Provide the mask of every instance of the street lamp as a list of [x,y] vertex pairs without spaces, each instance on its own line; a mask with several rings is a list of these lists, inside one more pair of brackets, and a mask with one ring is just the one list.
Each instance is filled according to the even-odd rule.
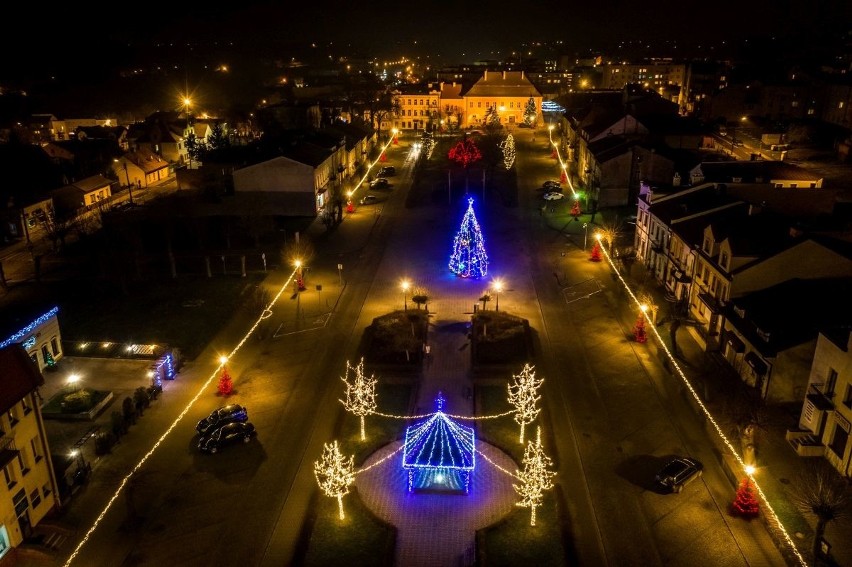
[[589,223],[583,223],[584,235],[584,246],[583,250],[585,251],[587,246],[588,228]]
[[408,311],[407,310],[407,292],[410,286],[410,281],[406,279],[404,279],[401,283],[401,287],[403,291],[404,299],[404,310]]
[[71,388],[73,392],[77,392],[79,389],[78,385],[80,378],[80,376],[76,374],[71,374],[67,379],[67,383]]
[[503,288],[503,282],[499,279],[494,279],[492,285],[495,292],[495,311],[499,311],[499,293]]

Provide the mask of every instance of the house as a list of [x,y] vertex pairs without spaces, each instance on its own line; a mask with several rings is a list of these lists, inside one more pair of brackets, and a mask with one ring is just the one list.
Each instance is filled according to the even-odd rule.
[[481,78],[463,95],[464,103],[464,127],[471,127],[484,125],[488,109],[493,108],[497,110],[501,125],[516,125],[524,122],[524,115],[528,102],[532,97],[536,110],[536,123],[541,119],[541,111],[542,95],[525,75],[524,71],[485,71]]
[[156,112],[146,118],[144,122],[131,125],[127,140],[131,150],[149,154],[156,154],[165,161],[174,164],[188,163],[188,156],[185,144],[185,139],[189,126],[189,121],[187,117],[177,112]]
[[55,306],[51,308],[22,306],[24,307],[4,309],[4,321],[0,327],[1,349],[13,344],[21,344],[31,359],[36,363],[39,370],[54,366],[62,359],[63,354],[61,334],[57,316],[59,308]]
[[44,384],[44,379],[37,366],[20,343],[13,343],[0,348],[0,366],[3,370],[0,391],[0,466],[3,470],[4,478],[0,491],[5,493],[0,499],[0,558],[24,542],[45,516],[59,505],[59,493],[41,414],[38,388]]
[[344,140],[345,148],[345,156],[342,163],[343,171],[338,165],[338,175],[348,177],[354,174],[358,168],[367,162],[369,155],[376,143],[376,132],[368,126],[338,121],[326,129],[334,135]]
[[433,85],[406,85],[396,89],[392,92],[394,112],[393,119],[393,127],[401,131],[410,130],[435,130],[439,124],[440,100],[441,91]]
[[115,159],[112,165],[112,169],[122,187],[135,187],[139,189],[149,187],[169,178],[171,174],[170,164],[157,155],[137,150]]
[[852,283],[852,277],[824,279],[790,279],[776,285],[735,298],[726,304],[723,338],[724,356],[746,384],[755,388],[761,398],[772,404],[802,400],[808,387],[808,376],[812,363],[820,329],[852,324],[852,303],[843,300]]
[[809,169],[805,169],[785,162],[773,161],[729,161],[727,162],[703,162],[696,166],[690,173],[690,177],[693,183],[704,183],[708,182],[732,184],[741,183],[767,183],[777,188],[823,188],[823,178]]
[[440,121],[439,126],[450,130],[457,130],[464,121],[464,100],[461,94],[463,86],[460,82],[442,82],[438,85],[440,89],[439,110]]
[[318,193],[320,182],[317,177],[316,169],[311,165],[286,157],[280,156],[233,171],[234,198],[235,202],[231,210],[243,210],[241,205],[251,205],[257,211],[265,211],[269,214],[275,214],[291,216],[315,216],[325,203],[325,198]]
[[844,476],[852,477],[852,444],[848,443],[852,418],[852,328],[849,324],[822,330],[818,336],[797,430],[788,431],[786,438],[801,457],[823,457]]
[[50,192],[58,219],[67,220],[72,219],[90,209],[107,203],[113,193],[112,189],[114,182],[101,175],[95,175],[54,190]]

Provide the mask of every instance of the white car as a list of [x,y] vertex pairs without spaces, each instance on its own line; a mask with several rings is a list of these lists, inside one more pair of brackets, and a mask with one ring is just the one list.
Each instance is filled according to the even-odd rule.
[[544,195],[543,198],[548,201],[553,200],[558,200],[564,198],[564,195],[560,193],[556,192],[549,192]]
[[360,204],[364,205],[371,204],[378,202],[377,196],[373,195],[367,195],[360,200]]

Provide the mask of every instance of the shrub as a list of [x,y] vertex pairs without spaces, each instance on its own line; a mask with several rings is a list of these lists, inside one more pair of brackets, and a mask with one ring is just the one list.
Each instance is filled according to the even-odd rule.
[[61,407],[64,413],[80,413],[88,411],[91,409],[91,393],[86,390],[80,390],[66,395],[63,399]]
[[113,434],[116,438],[120,438],[124,434],[127,432],[127,426],[122,412],[116,410],[111,413],[111,430]]
[[125,423],[125,426],[135,424],[137,417],[137,413],[132,398],[128,396],[123,400],[122,407],[122,411]]
[[116,436],[110,432],[105,432],[101,433],[98,433],[95,438],[95,450],[97,455],[104,455],[110,453],[116,441]]
[[150,403],[150,399],[148,394],[145,388],[140,386],[134,391],[133,398],[136,410],[140,416],[142,414],[144,409],[148,407]]

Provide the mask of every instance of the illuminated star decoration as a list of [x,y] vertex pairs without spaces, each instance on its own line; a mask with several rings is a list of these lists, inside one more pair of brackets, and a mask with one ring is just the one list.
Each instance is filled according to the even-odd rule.
[[314,470],[319,486],[326,496],[338,498],[339,516],[341,520],[345,519],[342,499],[349,491],[349,487],[354,481],[355,476],[354,465],[354,456],[345,457],[341,454],[336,440],[331,444],[325,443],[321,460],[315,462]]
[[505,140],[500,145],[503,152],[503,160],[505,168],[509,170],[514,163],[516,155],[515,144],[512,134],[508,134]]
[[454,238],[453,251],[449,263],[449,269],[458,276],[469,278],[480,278],[487,275],[488,258],[484,245],[483,237],[473,209],[473,198],[468,199],[469,206],[464,216],[460,227]]
[[449,418],[443,411],[444,398],[440,392],[436,400],[437,410],[430,418],[420,423],[407,427],[403,449],[403,467],[408,473],[408,491],[412,492],[416,488],[439,488],[469,492],[471,473],[475,466],[475,437],[473,428],[459,425]]
[[513,486],[521,499],[516,505],[520,507],[531,507],[531,526],[535,526],[536,512],[536,507],[541,504],[543,492],[553,487],[552,477],[557,474],[549,469],[552,465],[552,461],[544,452],[541,446],[540,428],[538,428],[536,441],[527,443],[523,460],[524,470],[516,473],[519,484]]
[[[365,428],[364,417],[374,412],[377,406],[376,399],[376,388],[377,380],[371,375],[368,379],[364,372],[364,361],[363,356],[358,365],[353,367],[347,360],[346,376],[341,378],[346,385],[346,395],[345,400],[340,400],[346,410],[360,417],[361,440],[365,440]],[[350,370],[354,371],[354,378],[352,382],[349,381]]]
[[516,409],[514,419],[521,426],[520,433],[520,443],[524,443],[524,431],[525,425],[534,421],[540,411],[537,404],[541,397],[537,392],[544,379],[536,379],[533,371],[534,367],[526,364],[519,375],[513,375],[514,382],[508,385],[509,396],[508,400]]

